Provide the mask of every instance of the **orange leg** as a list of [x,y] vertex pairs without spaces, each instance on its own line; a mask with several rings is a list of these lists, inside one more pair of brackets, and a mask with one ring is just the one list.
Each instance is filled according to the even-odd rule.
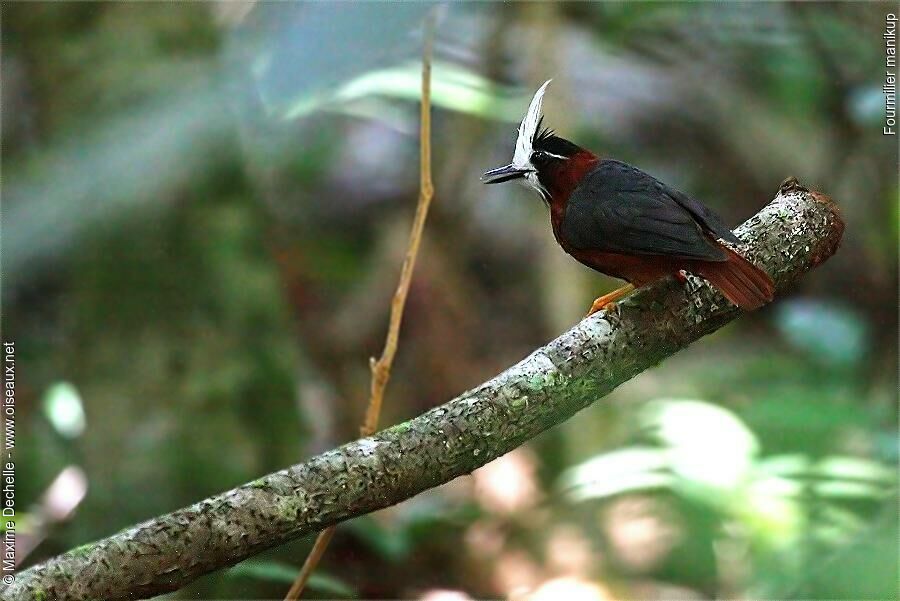
[[587,316],[589,316],[603,309],[611,309],[615,307],[615,302],[635,289],[635,285],[628,284],[624,286],[598,298],[594,300]]

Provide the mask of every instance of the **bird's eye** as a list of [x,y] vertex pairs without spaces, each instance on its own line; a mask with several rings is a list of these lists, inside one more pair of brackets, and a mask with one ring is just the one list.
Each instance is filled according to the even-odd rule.
[[539,163],[545,162],[548,158],[547,154],[542,151],[535,151],[532,155],[532,162]]

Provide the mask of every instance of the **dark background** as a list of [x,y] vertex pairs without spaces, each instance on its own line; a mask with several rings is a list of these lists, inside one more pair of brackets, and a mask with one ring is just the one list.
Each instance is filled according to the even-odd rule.
[[[451,599],[535,594],[535,599],[692,598],[894,598],[897,589],[897,138],[884,136],[884,17],[896,4],[688,4],[513,3],[444,6],[438,19],[433,87],[435,199],[412,288],[382,425],[403,421],[484,381],[578,321],[595,296],[619,284],[577,265],[555,245],[541,200],[519,186],[482,187],[477,177],[512,155],[516,127],[536,86],[552,76],[545,104],[546,123],[584,147],[627,161],[702,199],[734,226],[755,213],[790,175],[838,200],[848,227],[840,252],[781,298],[629,382],[575,418],[475,473],[395,507],[342,525],[309,592],[311,596]],[[17,346],[19,547],[27,565],[276,470],[356,436],[368,393],[368,356],[379,354],[417,195],[419,60],[425,4],[272,4],[4,3],[2,10],[3,250],[3,336]],[[307,538],[200,580],[171,598],[281,598],[312,542]]]

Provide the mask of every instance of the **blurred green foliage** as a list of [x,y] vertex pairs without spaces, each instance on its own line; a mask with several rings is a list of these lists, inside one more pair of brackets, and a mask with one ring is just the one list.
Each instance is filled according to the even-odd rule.
[[[247,560],[228,570],[225,575],[230,578],[244,577],[280,583],[289,587],[293,583],[297,573],[296,568],[288,564],[272,561]],[[316,591],[340,598],[352,598],[357,596],[355,590],[337,578],[320,573],[315,573],[310,576],[308,585],[309,590]]]
[[[731,545],[738,541],[749,549],[750,575],[741,587],[759,598],[796,597],[798,592],[783,587],[797,586],[802,593],[818,598],[832,598],[835,583],[821,578],[821,560],[864,538],[874,537],[878,546],[892,539],[890,530],[883,532],[871,522],[883,527],[886,502],[896,501],[896,472],[880,462],[846,456],[828,456],[818,459],[802,454],[760,456],[760,443],[736,415],[717,406],[693,400],[657,400],[639,410],[632,431],[646,441],[645,446],[626,447],[595,457],[562,474],[562,486],[568,496],[579,503],[664,494],[701,508],[706,516],[715,516],[718,532],[711,535],[710,546],[721,536],[727,536]],[[872,573],[867,585],[874,597],[889,598],[895,585],[890,570]],[[813,582],[791,583],[797,572],[810,574]],[[877,547],[866,551],[875,560],[882,551]],[[689,526],[688,538],[696,533]],[[831,569],[841,571],[841,564]]]
[[[772,307],[756,312],[630,382],[572,420],[470,477],[341,527],[309,592],[320,597],[413,598],[435,589],[459,589],[474,597],[502,597],[568,578],[595,585],[607,598],[893,598],[896,592],[897,330],[897,148],[881,134],[884,4],[499,3],[450,5],[441,12],[434,73],[434,153],[436,198],[417,268],[382,424],[404,420],[492,376],[580,317],[591,298],[614,282],[578,267],[553,244],[542,203],[514,187],[484,190],[477,176],[512,153],[516,122],[536,84],[554,77],[546,106],[547,124],[584,146],[631,162],[708,202],[733,224],[756,212],[788,174],[838,199],[848,225],[842,250]],[[22,530],[35,543],[28,564],[282,467],[357,435],[368,384],[367,358],[379,350],[417,192],[418,22],[431,5],[288,3],[151,4],[33,2],[2,6],[4,336],[18,342],[20,499],[29,513]],[[312,542],[301,540],[200,580],[172,598],[281,598]],[[88,494],[72,517],[47,521],[45,492],[62,469],[76,464],[88,475]]]

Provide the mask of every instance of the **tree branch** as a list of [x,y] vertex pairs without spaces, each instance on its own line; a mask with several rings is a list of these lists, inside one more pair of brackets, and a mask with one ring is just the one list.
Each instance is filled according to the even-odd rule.
[[[51,599],[68,600],[143,598],[180,588],[201,575],[234,564],[261,551],[338,523],[400,502],[471,471],[504,454],[606,395],[616,386],[739,316],[740,312],[704,281],[692,278],[685,287],[671,279],[643,289],[622,302],[615,313],[598,312],[490,381],[412,420],[322,454],[307,461],[193,505],[150,520],[88,546],[81,547],[18,574],[15,583],[3,592],[3,600]],[[826,196],[800,188],[795,179],[786,181],[771,203],[737,230],[749,257],[766,268],[781,290],[836,252],[844,227],[836,207]]]

